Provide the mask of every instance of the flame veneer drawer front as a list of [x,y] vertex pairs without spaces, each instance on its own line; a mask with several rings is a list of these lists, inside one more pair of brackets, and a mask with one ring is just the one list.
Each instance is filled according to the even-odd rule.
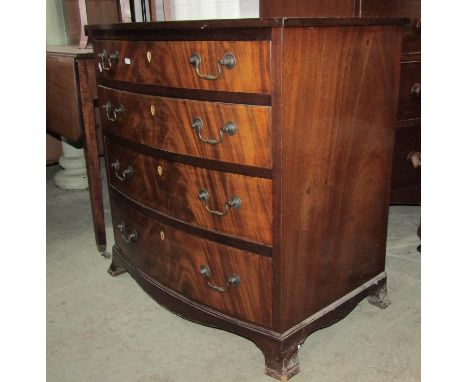
[[96,53],[97,77],[102,78],[134,83],[179,88],[248,93],[270,94],[270,42],[266,41],[137,41],[100,40],[92,42]]
[[148,207],[166,215],[206,229],[269,245],[272,245],[272,197],[271,180],[210,170],[140,154],[107,138],[106,143],[109,178],[111,185],[130,198]]
[[111,196],[112,217],[116,243],[132,263],[148,276],[198,302],[243,319],[270,327],[272,303],[271,292],[271,258],[254,254],[196,237],[185,232],[160,223],[141,212],[134,209],[117,197]]
[[270,130],[271,118],[271,107],[201,101],[144,95],[115,90],[99,86],[99,93],[101,116],[105,130],[128,140],[175,153],[266,168],[271,168]]

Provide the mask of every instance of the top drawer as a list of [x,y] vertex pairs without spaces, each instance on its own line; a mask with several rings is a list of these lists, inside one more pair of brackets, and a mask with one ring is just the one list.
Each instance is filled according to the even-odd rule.
[[96,55],[97,74],[98,78],[110,79],[141,84],[181,88],[236,92],[269,94],[270,90],[270,71],[269,42],[265,41],[130,41],[98,40],[93,42]]

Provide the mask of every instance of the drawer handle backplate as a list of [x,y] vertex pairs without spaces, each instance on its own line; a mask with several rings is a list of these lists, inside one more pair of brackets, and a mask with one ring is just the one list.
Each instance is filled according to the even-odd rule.
[[415,83],[412,87],[410,93],[410,95],[414,97],[419,98],[421,97],[421,84],[419,83]]
[[128,233],[127,232],[127,228],[124,222],[122,221],[121,223],[117,225],[118,228],[121,234],[122,239],[127,243],[135,243],[137,240],[138,235],[136,231],[135,231]]
[[102,70],[100,71],[104,70],[108,71],[112,70],[112,61],[116,61],[117,62],[119,58],[119,52],[117,51],[113,52],[115,53],[107,54],[107,53],[107,52],[104,48],[102,52],[98,54],[98,56],[100,60],[100,64],[99,68]]
[[226,286],[224,287],[217,286],[213,284],[209,281],[211,277],[211,272],[208,266],[203,264],[200,268],[200,273],[207,282],[208,287],[219,292],[227,292],[229,288],[236,287],[240,286],[240,277],[234,274],[230,276],[229,277],[226,283]]
[[203,126],[203,122],[201,118],[195,117],[192,121],[191,127],[194,129],[197,134],[199,140],[206,144],[215,145],[221,143],[224,134],[227,134],[231,136],[235,135],[237,131],[237,125],[233,122],[229,122],[227,123],[219,129],[219,139],[207,139],[203,138],[201,134],[201,130]]
[[199,53],[192,53],[191,58],[190,56],[189,63],[196,68],[195,69],[197,76],[203,79],[208,80],[216,80],[220,78],[222,74],[222,65],[228,69],[232,69],[236,64],[236,59],[234,55],[230,53],[226,53],[217,63],[217,75],[205,74],[200,73],[200,66],[202,61],[201,57]]
[[106,112],[107,119],[112,122],[113,122],[117,121],[119,112],[120,113],[124,113],[124,108],[122,104],[117,105],[119,106],[114,107],[110,101],[109,101],[104,105],[102,107]]
[[122,171],[122,175],[119,175],[118,171],[120,170],[120,163],[118,159],[115,159],[111,164],[111,166],[114,170],[115,175],[117,179],[123,182],[127,179],[131,178],[133,175],[133,169],[131,165],[128,165],[127,168]]
[[241,207],[241,201],[239,197],[237,196],[233,196],[227,201],[225,201],[224,206],[224,210],[222,211],[213,210],[208,206],[209,194],[207,190],[205,189],[200,189],[198,197],[204,204],[205,205],[205,209],[211,214],[217,216],[222,216],[226,215],[229,209],[229,208],[240,209]]

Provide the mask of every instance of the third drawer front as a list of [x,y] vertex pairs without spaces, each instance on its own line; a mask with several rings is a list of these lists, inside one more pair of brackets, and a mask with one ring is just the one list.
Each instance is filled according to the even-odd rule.
[[105,130],[129,140],[171,152],[217,160],[267,168],[271,168],[270,133],[270,107],[211,102],[143,95],[111,89],[99,86],[101,118]]
[[199,238],[161,223],[134,209],[118,198],[111,195],[111,209],[116,243],[131,263],[148,276],[196,301],[242,319],[271,326],[271,259]]
[[[129,197],[153,209],[166,215],[206,229],[269,245],[272,245],[272,189],[271,180],[205,169],[189,165],[146,156],[107,139],[106,147],[109,177],[111,185]],[[115,163],[119,164],[118,169]]]
[[270,59],[269,54],[270,46],[268,41],[155,41],[151,42],[135,41],[98,40],[93,42],[97,63],[97,78],[114,79],[120,81],[169,87],[220,91],[270,94]]
[[421,112],[421,63],[414,61],[412,62],[401,62],[401,68],[400,91],[399,97],[398,120],[405,120],[409,119],[420,118]]

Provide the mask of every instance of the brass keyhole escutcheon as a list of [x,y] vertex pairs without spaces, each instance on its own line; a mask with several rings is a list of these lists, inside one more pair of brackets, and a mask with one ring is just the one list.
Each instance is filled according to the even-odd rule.
[[162,176],[162,171],[163,173],[162,166],[158,165],[157,168],[157,172],[159,176]]
[[155,106],[153,105],[151,105],[150,110],[152,116],[156,115],[155,114]]
[[164,240],[165,238],[165,234],[163,230],[160,231],[160,236],[161,240]]
[[152,55],[150,51],[146,51],[148,52],[146,54],[148,63],[150,63],[152,58]]

